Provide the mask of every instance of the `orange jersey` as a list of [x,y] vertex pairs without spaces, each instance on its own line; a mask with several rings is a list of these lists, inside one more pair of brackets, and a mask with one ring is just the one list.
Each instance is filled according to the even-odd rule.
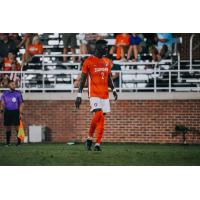
[[27,51],[32,55],[40,54],[43,53],[43,45],[41,44],[37,44],[33,45],[34,44],[30,45],[29,44]]
[[3,71],[12,71],[13,70],[12,63],[8,58],[5,58],[4,61]]
[[109,98],[108,85],[108,77],[110,73],[111,75],[111,67],[112,65],[110,59],[104,57],[102,58],[98,58],[94,56],[89,56],[84,62],[82,68],[82,72],[86,74],[88,79],[88,89],[89,97],[98,97],[103,99],[107,99]]
[[4,61],[3,71],[20,71],[21,69],[21,67],[19,63],[17,62],[13,65],[12,61],[7,58],[5,58]]
[[130,43],[130,38],[129,34],[124,35],[122,34],[118,34],[116,37],[116,44],[119,45],[129,45]]

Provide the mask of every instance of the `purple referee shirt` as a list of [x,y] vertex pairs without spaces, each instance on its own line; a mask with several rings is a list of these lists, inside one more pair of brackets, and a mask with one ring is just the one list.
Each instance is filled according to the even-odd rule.
[[23,101],[22,95],[21,92],[14,90],[15,91],[8,90],[10,91],[4,91],[1,97],[1,101],[5,102],[4,103],[4,105],[5,109],[10,110],[19,110],[20,106]]

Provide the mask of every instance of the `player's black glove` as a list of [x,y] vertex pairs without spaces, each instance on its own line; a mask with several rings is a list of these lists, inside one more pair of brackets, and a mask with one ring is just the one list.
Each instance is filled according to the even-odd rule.
[[118,99],[118,95],[115,88],[113,91],[113,94],[115,101]]
[[82,100],[81,95],[81,93],[78,93],[78,95],[75,101],[75,104],[76,108],[79,108],[81,104]]

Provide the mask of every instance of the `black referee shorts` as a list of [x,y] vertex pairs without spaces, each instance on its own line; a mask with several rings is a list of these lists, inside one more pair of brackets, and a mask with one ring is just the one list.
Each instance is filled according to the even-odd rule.
[[19,126],[20,124],[20,114],[19,110],[5,110],[4,113],[4,126]]

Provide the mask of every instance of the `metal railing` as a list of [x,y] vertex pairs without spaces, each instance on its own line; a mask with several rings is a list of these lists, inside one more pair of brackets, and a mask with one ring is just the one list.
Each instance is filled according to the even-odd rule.
[[[198,80],[195,80],[196,87],[183,87],[185,83],[183,78],[181,78],[181,73],[191,72],[200,72],[200,70],[191,70],[193,69],[185,70],[181,70],[180,65],[180,54],[177,54],[178,57],[177,70],[163,69],[159,66],[173,64],[171,59],[166,60],[162,60],[159,62],[142,61],[136,62],[127,62],[113,61],[114,65],[127,66],[134,66],[132,67],[144,66],[148,69],[133,69],[117,71],[113,71],[113,73],[119,73],[119,85],[118,89],[120,92],[129,91],[151,91],[156,92],[162,90],[170,92],[179,90],[183,89],[188,91],[192,90],[195,91],[199,91],[199,84]],[[28,92],[37,91],[41,92],[56,91],[68,91],[72,93],[78,89],[74,87],[74,81],[79,73],[80,75],[80,67],[81,63],[79,62],[72,63],[70,62],[62,63],[64,62],[46,62],[44,58],[51,57],[86,57],[90,54],[81,55],[75,54],[42,54],[35,57],[41,57],[41,70],[32,70],[30,69],[26,71],[14,71],[10,72],[4,71],[0,71],[0,75],[3,74],[17,74],[20,79],[20,85],[19,89],[24,92]],[[70,69],[62,70],[47,70],[45,66],[51,66],[53,65],[72,66],[76,65],[79,68],[76,70],[68,70]],[[168,79],[165,78],[165,86],[167,81],[167,87],[162,87],[157,83],[161,80],[164,73],[168,73]],[[174,87],[174,81],[171,76],[177,73],[177,84],[182,87]],[[145,79],[140,78],[138,81],[137,77],[141,75],[145,75]],[[63,76],[60,81],[58,81],[58,75]],[[127,74],[130,80],[127,81],[125,77]],[[2,88],[0,89],[4,90],[7,88]],[[36,63],[35,66],[40,64]],[[59,84],[58,82],[63,82]],[[33,80],[35,76],[34,82]]]
[[[182,82],[172,82],[172,75],[176,75],[178,78],[178,73],[182,74],[183,73],[190,72],[190,70],[162,70],[155,67],[153,69],[139,70],[133,70],[113,71],[113,73],[119,73],[119,87],[117,88],[119,92],[132,91],[138,92],[139,91],[153,91],[151,92],[164,91],[170,92],[177,91],[200,91],[200,79],[182,78],[181,79]],[[21,79],[20,83],[21,83],[18,89],[24,92],[31,92],[38,91],[36,92],[60,91],[64,91],[73,93],[78,89],[74,87],[74,83],[75,77],[81,72],[77,70],[52,70],[48,71],[38,70],[32,71],[24,71],[0,72],[0,74],[16,74]],[[168,79],[165,78],[165,86],[159,86],[159,80],[163,80],[162,79],[163,74],[168,74]],[[40,78],[35,80],[36,83],[32,84],[30,80],[30,76],[35,77],[38,75],[41,76]],[[66,76],[63,78],[62,84],[59,84],[57,78],[58,75]],[[194,86],[183,86],[186,84],[192,84],[193,82]],[[200,70],[192,70],[192,72],[198,72],[200,75]],[[1,88],[1,90],[5,90],[7,88]],[[137,86],[142,83],[143,86]],[[151,81],[152,85],[148,86]],[[178,87],[174,86],[178,83]],[[140,77],[143,75],[144,79]]]
[[193,57],[193,39],[195,36],[195,34],[192,34],[190,38],[190,72],[192,71],[192,67],[193,61],[192,63]]

